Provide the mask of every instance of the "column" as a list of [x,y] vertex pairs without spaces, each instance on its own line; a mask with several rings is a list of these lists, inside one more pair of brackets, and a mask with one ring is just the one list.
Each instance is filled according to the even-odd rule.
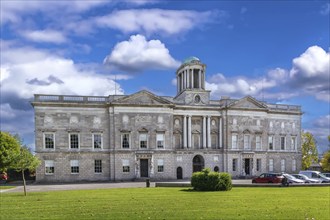
[[208,116],[207,117],[207,147],[210,148],[211,148],[211,133],[210,130],[211,132],[210,122],[210,118],[212,117]]
[[199,79],[198,80],[198,88],[201,89],[201,80],[202,82],[201,77],[201,70],[199,70],[198,75]]
[[190,71],[188,68],[187,73],[187,88],[190,88]]
[[202,89],[205,89],[205,75],[203,71],[202,73],[202,82],[201,80],[202,85]]
[[180,89],[179,75],[178,74],[176,78],[177,84],[177,95],[179,93]]
[[187,119],[186,116],[182,116],[184,117],[183,120],[183,148],[187,148],[187,125],[186,127],[187,123]]
[[192,84],[191,88],[194,88],[194,69],[190,70],[192,71],[191,75],[192,73],[192,81],[191,86]]
[[207,117],[203,116],[203,132],[202,130],[203,136],[203,148],[206,148],[206,118]]
[[191,148],[191,139],[192,141],[191,134],[191,117],[189,114],[188,119],[188,148]]
[[180,82],[181,84],[180,93],[183,89],[183,72],[181,72],[180,75]]
[[222,148],[222,117],[220,117],[219,120],[219,147]]

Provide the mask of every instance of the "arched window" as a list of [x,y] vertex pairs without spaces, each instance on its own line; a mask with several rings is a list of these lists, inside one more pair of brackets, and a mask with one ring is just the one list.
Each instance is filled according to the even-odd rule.
[[193,159],[193,172],[198,172],[202,170],[203,168],[204,170],[204,158],[200,155],[196,155]]
[[219,172],[219,167],[217,166],[214,167],[214,172]]

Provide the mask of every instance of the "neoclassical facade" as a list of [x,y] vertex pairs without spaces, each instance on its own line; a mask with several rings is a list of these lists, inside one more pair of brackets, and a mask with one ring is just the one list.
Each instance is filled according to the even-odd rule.
[[37,182],[110,181],[131,180],[149,178],[156,180],[189,179],[193,173],[207,167],[215,171],[230,173],[234,177],[251,177],[266,172],[298,172],[301,167],[301,106],[271,104],[257,100],[250,96],[237,99],[222,97],[218,100],[210,100],[210,91],[205,89],[205,73],[206,67],[197,57],[191,57],[184,62],[176,72],[177,82],[177,93],[175,97],[159,96],[144,90],[131,95],[90,96],[46,95],[36,94],[32,104],[35,111],[36,153],[42,162],[37,171]]

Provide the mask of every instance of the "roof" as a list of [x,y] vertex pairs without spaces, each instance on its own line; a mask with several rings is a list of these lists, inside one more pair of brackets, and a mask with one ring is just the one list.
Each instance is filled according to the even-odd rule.
[[183,65],[184,64],[192,63],[198,61],[196,62],[200,62],[200,59],[194,56],[190,56],[192,57],[189,57],[183,61]]

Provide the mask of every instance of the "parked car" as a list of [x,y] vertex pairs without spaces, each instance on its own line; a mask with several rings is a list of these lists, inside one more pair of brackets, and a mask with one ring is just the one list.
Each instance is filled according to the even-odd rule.
[[252,179],[252,183],[282,183],[283,178],[284,178],[281,173],[262,173],[261,175],[257,177]]
[[330,173],[320,173],[323,175],[329,178],[330,178]]
[[306,171],[300,171],[299,174],[303,174],[310,178],[317,179],[321,181],[323,183],[330,183],[330,178],[327,177],[322,174],[318,171],[304,170]]
[[306,181],[293,177],[295,176],[289,175],[291,174],[284,173],[283,175],[286,179],[287,177],[287,183],[290,184],[304,184],[305,182]]
[[317,179],[310,178],[303,174],[293,174],[291,175],[298,179],[300,179],[304,181],[306,182],[304,183],[321,183],[321,180]]

